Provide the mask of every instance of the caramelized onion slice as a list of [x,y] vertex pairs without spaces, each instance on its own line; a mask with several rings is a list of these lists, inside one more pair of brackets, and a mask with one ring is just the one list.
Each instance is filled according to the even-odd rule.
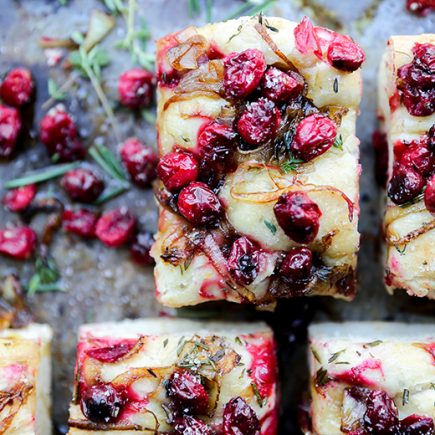
[[198,61],[201,56],[205,55],[208,47],[207,41],[203,36],[196,34],[185,41],[169,49],[167,55],[168,61],[174,69],[178,71],[192,70],[198,68]]

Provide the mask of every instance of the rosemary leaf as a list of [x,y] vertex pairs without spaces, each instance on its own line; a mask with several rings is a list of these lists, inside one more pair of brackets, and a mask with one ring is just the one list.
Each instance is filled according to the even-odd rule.
[[206,16],[207,22],[212,22],[213,20],[212,7],[213,9],[213,0],[205,0],[206,2]]
[[384,342],[381,340],[377,340],[372,342],[367,343],[363,346],[364,348],[369,347],[375,347]]
[[344,351],[345,353],[345,349],[343,349],[339,351],[334,353],[335,354],[332,354],[328,361],[328,363],[331,363],[334,362]]
[[409,390],[405,388],[403,391],[402,400],[402,405],[405,406],[409,401]]
[[343,150],[343,139],[341,133],[336,139],[333,144],[334,147],[340,150]]
[[321,363],[321,359],[319,354],[316,349],[312,348],[311,347],[311,351],[313,355],[317,362]]
[[47,258],[38,257],[35,262],[35,273],[31,278],[27,287],[28,294],[32,295],[38,292],[59,291],[63,290],[59,283],[60,275],[57,265],[53,258],[48,256]]
[[288,159],[280,165],[282,171],[286,174],[296,170],[298,168],[299,164],[303,163],[303,160],[293,157],[295,156],[290,155]]
[[315,383],[317,387],[326,385],[330,380],[327,370],[322,367],[321,368],[320,367],[316,373],[315,382]]
[[270,231],[273,235],[275,235],[277,230],[276,226],[272,223],[266,220],[264,220],[264,223],[266,226]]
[[257,386],[256,383],[252,382],[251,381],[251,386],[253,390],[254,394],[256,397],[258,403],[260,407],[261,408],[262,408],[264,404],[264,401],[260,394]]
[[128,186],[122,185],[107,191],[103,192],[94,203],[94,204],[99,205],[104,203],[118,196],[128,190]]

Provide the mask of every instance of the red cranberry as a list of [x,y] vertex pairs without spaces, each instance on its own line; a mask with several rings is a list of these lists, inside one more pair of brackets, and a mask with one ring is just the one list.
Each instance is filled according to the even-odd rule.
[[154,242],[153,236],[151,234],[146,232],[142,232],[137,235],[134,241],[130,247],[130,254],[133,260],[138,264],[143,266],[150,265],[154,265],[154,260],[150,253],[151,248]]
[[121,104],[130,108],[134,109],[147,107],[152,103],[154,94],[154,77],[152,73],[146,70],[139,68],[134,68],[125,72],[120,76],[118,84],[118,91]]
[[37,235],[30,227],[19,227],[0,230],[0,253],[17,259],[22,260],[29,258],[32,254],[36,246]]
[[291,146],[291,148],[296,157],[301,159],[306,162],[326,152],[333,144],[336,138],[337,131],[336,124],[331,119],[324,115],[318,114],[312,114],[302,120],[297,126],[295,136]]
[[240,397],[237,397],[230,400],[225,407],[223,417],[223,425],[224,435],[260,435],[261,429],[259,420],[254,410],[247,404],[245,400]]
[[313,52],[317,57],[321,57],[322,53],[318,37],[312,24],[308,17],[305,16],[298,25],[294,28],[295,45],[299,52],[304,53]]
[[230,272],[239,283],[246,285],[251,284],[255,279],[257,277],[261,252],[259,248],[244,235],[233,242],[228,260],[228,267]]
[[156,168],[158,160],[156,153],[152,148],[143,144],[135,138],[130,138],[122,145],[120,153],[122,160],[130,175],[133,182],[138,186],[143,188],[145,187],[149,187],[156,177]]
[[217,196],[205,183],[199,182],[192,182],[181,190],[178,199],[178,207],[181,214],[191,223],[197,225],[212,224],[223,212],[222,206]]
[[19,107],[29,102],[31,98],[34,89],[34,85],[31,73],[27,68],[16,68],[9,72],[4,79],[0,89],[0,95],[4,102],[10,106]]
[[121,396],[112,384],[106,383],[100,383],[88,387],[82,395],[80,402],[81,409],[85,417],[91,421],[97,423],[112,423],[116,421],[123,405],[123,400]]
[[163,182],[166,188],[170,191],[175,192],[177,191],[191,182],[196,180],[199,172],[197,160],[189,153],[181,151],[169,153],[162,157],[157,167],[157,175]]
[[287,282],[291,283],[292,287],[296,287],[297,289],[306,287],[312,277],[312,268],[313,264],[312,259],[312,253],[310,249],[303,247],[297,247],[289,250],[280,267],[280,274],[284,277]]
[[276,103],[280,103],[295,98],[302,92],[304,85],[304,80],[302,76],[297,73],[292,71],[284,72],[274,67],[269,67],[263,77],[261,83],[262,91],[262,95],[275,102]]
[[387,139],[386,134],[376,130],[373,134],[372,138],[375,154],[375,172],[376,180],[379,186],[385,187],[387,182],[388,174],[388,143]]
[[73,211],[68,209],[63,212],[63,223],[65,231],[73,233],[81,237],[89,239],[95,237],[95,233],[96,225],[98,220],[98,216],[94,213],[90,211],[85,209],[81,209],[77,211]]
[[426,146],[419,144],[413,144],[406,149],[402,155],[400,159],[399,164],[405,167],[411,167],[424,176],[428,174],[435,166],[435,158]]
[[10,156],[16,145],[17,141],[22,125],[21,118],[19,112],[14,108],[7,107],[0,104],[0,157],[6,157]]
[[125,207],[121,207],[114,210],[106,212],[98,219],[95,232],[97,237],[106,245],[110,247],[118,247],[126,243],[132,238],[136,224],[136,218]]
[[421,16],[424,16],[431,12],[435,10],[435,5],[433,1],[434,0],[406,0],[406,6],[409,11]]
[[174,435],[215,435],[216,433],[215,431],[201,420],[190,416],[184,416],[184,417],[177,419],[174,426]]
[[397,410],[393,401],[386,393],[385,391],[375,390],[370,393],[366,402],[366,412],[364,418],[364,422],[365,428],[369,430],[369,432],[379,435],[397,434],[399,422]]
[[361,66],[365,59],[365,54],[361,47],[349,38],[347,37],[338,37],[330,44],[327,53],[327,58],[330,64],[335,68],[339,70],[350,72],[357,70]]
[[311,243],[315,238],[318,232],[320,224],[319,220],[322,214],[317,204],[310,199],[304,192],[290,192],[281,196],[274,207],[274,212],[279,224],[289,238],[298,243]]
[[167,393],[175,410],[181,413],[196,414],[204,414],[207,412],[209,401],[209,396],[205,388],[201,383],[200,379],[187,370],[178,370],[173,373],[166,386]]
[[61,180],[61,185],[65,191],[72,200],[88,203],[93,202],[98,198],[104,189],[104,181],[101,179],[90,170],[88,169],[77,168],[66,173]]
[[400,435],[434,435],[434,421],[431,417],[426,417],[414,414],[413,414],[400,421]]
[[256,147],[274,138],[281,122],[281,116],[280,112],[273,102],[265,98],[260,98],[257,102],[249,103],[242,113],[237,123],[237,130],[244,141],[251,146]]
[[224,66],[225,70],[224,75],[224,92],[228,97],[239,98],[245,97],[257,88],[266,69],[266,62],[263,54],[260,50],[254,49],[248,49],[241,52],[229,54],[224,61]]
[[114,345],[98,348],[88,350],[86,353],[89,357],[105,363],[113,363],[117,361],[121,358],[128,354],[133,348],[135,343],[122,343]]
[[19,187],[8,191],[3,198],[3,202],[8,209],[13,212],[17,212],[25,210],[29,206],[36,194],[37,190],[36,184],[30,184],[25,186]]
[[433,124],[431,128],[429,130],[426,136],[427,140],[427,145],[429,149],[432,153],[435,153],[435,124]]
[[424,194],[424,202],[427,209],[430,213],[435,214],[435,173],[427,182],[426,188]]
[[403,204],[415,198],[421,191],[424,186],[425,181],[421,174],[411,167],[405,167],[401,165],[395,165],[392,176],[389,183],[388,190],[388,195],[395,204]]

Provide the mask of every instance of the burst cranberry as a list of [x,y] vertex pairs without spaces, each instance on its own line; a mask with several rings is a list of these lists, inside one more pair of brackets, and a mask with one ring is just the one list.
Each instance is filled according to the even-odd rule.
[[19,187],[11,190],[6,193],[3,199],[3,202],[10,211],[17,212],[25,210],[29,206],[36,194],[37,190],[36,184],[30,184],[25,186]]
[[319,43],[319,39],[311,22],[308,17],[305,16],[298,25],[294,28],[295,45],[299,52],[304,53],[312,52],[318,57],[322,56],[321,48]]
[[281,265],[280,269],[280,273],[285,279],[290,284],[297,289],[306,287],[312,277],[312,253],[310,249],[303,247],[298,247],[292,249],[288,252]]
[[190,416],[184,416],[184,417],[177,419],[174,426],[174,435],[215,435],[216,433],[215,431],[201,420]]
[[211,224],[215,222],[217,218],[221,215],[223,211],[221,203],[216,195],[205,183],[199,182],[192,182],[181,190],[178,199],[178,207],[181,214],[190,222],[197,225]]
[[254,49],[248,49],[238,53],[232,53],[227,56],[224,61],[224,66],[225,70],[224,75],[224,92],[228,97],[239,98],[245,97],[257,88],[266,69],[266,62],[263,54],[260,50]]
[[337,37],[329,46],[327,53],[327,58],[330,64],[335,68],[344,71],[351,72],[357,70],[365,60],[365,55],[363,49],[348,37]]
[[100,383],[91,386],[86,389],[82,395],[80,402],[81,409],[85,417],[91,421],[97,423],[112,423],[116,421],[123,405],[123,400],[121,396],[112,384]]
[[134,109],[147,107],[152,103],[154,94],[154,77],[152,73],[140,68],[134,68],[125,72],[120,76],[118,84],[118,91],[121,104],[130,108]]
[[130,254],[133,260],[138,264],[143,266],[148,265],[154,264],[154,260],[150,253],[151,248],[153,244],[154,240],[151,234],[146,232],[143,232],[138,234],[133,242],[130,247]]
[[0,88],[0,95],[4,102],[10,106],[19,107],[29,102],[31,98],[34,89],[34,85],[31,73],[28,69],[22,68],[17,68],[10,71],[6,76]]
[[406,6],[409,11],[421,16],[425,16],[426,15],[430,12],[435,10],[435,4],[433,0],[406,0]]
[[132,238],[136,224],[136,218],[125,207],[121,207],[114,210],[106,212],[98,219],[95,232],[97,237],[106,245],[110,247],[118,247],[126,243]]
[[19,227],[15,228],[0,230],[0,253],[21,260],[29,258],[32,254],[36,246],[36,234],[30,227]]
[[95,201],[97,199],[104,189],[104,181],[101,179],[90,170],[79,168],[78,169],[74,169],[66,173],[61,180],[61,185],[65,191],[72,200],[88,203]]
[[435,153],[435,124],[433,124],[431,128],[429,130],[426,136],[427,140],[427,145],[429,149],[432,153]]
[[275,102],[276,103],[280,103],[294,98],[302,92],[304,85],[304,80],[302,76],[297,73],[292,71],[284,72],[274,67],[269,67],[263,77],[261,83],[262,91],[262,95]]
[[291,146],[292,150],[296,157],[301,159],[306,162],[326,152],[333,144],[336,138],[337,131],[336,124],[326,116],[319,114],[313,114],[303,119],[297,126],[295,136]]
[[143,188],[150,186],[152,182],[156,177],[156,168],[158,159],[154,150],[150,147],[143,144],[135,138],[130,138],[122,145],[120,153],[122,160],[130,175],[133,182],[138,186]]
[[200,379],[187,370],[178,370],[173,373],[167,384],[166,390],[168,395],[175,410],[181,412],[179,413],[205,414],[208,408],[209,396],[205,388],[201,383]]
[[112,363],[116,362],[121,358],[128,354],[133,348],[135,343],[122,343],[114,345],[98,348],[88,350],[86,353],[89,357],[105,363]]
[[434,420],[429,417],[420,416],[415,414],[413,414],[400,421],[400,435],[434,435]]
[[424,176],[428,174],[435,166],[435,159],[434,157],[427,147],[418,143],[410,146],[405,150],[400,159],[399,164],[405,167],[411,167]]
[[95,237],[95,233],[96,225],[98,220],[98,216],[94,213],[90,211],[85,209],[81,209],[77,211],[73,211],[68,209],[63,212],[63,223],[65,231],[73,233],[81,237],[89,239]]
[[370,433],[374,433],[380,435],[397,434],[399,422],[397,410],[393,401],[386,393],[385,391],[375,390],[370,393],[366,402],[366,412],[364,418],[364,422],[365,428],[369,430]]
[[11,154],[14,149],[16,145],[17,141],[22,125],[21,118],[19,112],[14,108],[10,108],[0,104],[0,157],[7,157]]
[[157,175],[163,182],[166,188],[170,191],[175,192],[191,182],[196,180],[199,172],[197,160],[190,154],[186,152],[181,151],[179,152],[172,152],[162,157],[157,167]]
[[427,209],[430,213],[435,214],[435,173],[427,182],[426,188],[424,194],[424,202]]
[[395,204],[403,204],[415,198],[421,191],[424,186],[425,181],[421,174],[411,167],[405,167],[401,165],[395,165],[392,176],[389,183],[388,190],[388,195]]
[[290,192],[281,196],[274,207],[274,212],[279,224],[289,238],[299,243],[311,243],[315,238],[318,232],[320,224],[319,220],[322,214],[317,204],[310,199],[304,192]]
[[224,435],[260,435],[261,428],[259,420],[254,410],[247,404],[245,400],[240,397],[237,397],[230,400],[225,407],[223,417],[223,425]]
[[257,147],[270,140],[274,139],[281,122],[281,116],[280,112],[273,102],[265,98],[260,98],[257,102],[249,103],[241,115],[237,123],[237,130],[244,141],[250,146]]

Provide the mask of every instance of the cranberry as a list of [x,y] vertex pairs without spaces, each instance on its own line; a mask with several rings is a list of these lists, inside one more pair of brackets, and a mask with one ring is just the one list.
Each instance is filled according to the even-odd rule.
[[303,247],[297,247],[289,250],[280,267],[280,274],[284,277],[287,282],[297,289],[306,287],[312,277],[312,268],[313,264],[312,259],[312,253],[310,249]]
[[240,397],[237,397],[230,400],[225,407],[223,417],[223,425],[224,435],[260,435],[261,429],[259,420],[254,410],[248,405],[244,399]]
[[120,153],[122,160],[130,175],[133,182],[138,186],[143,188],[145,187],[149,187],[156,177],[156,167],[158,160],[156,153],[152,148],[143,144],[135,138],[130,138],[122,145]]
[[262,95],[275,102],[276,103],[280,103],[295,98],[302,92],[304,85],[304,80],[302,76],[297,73],[292,71],[284,72],[274,67],[269,67],[263,77],[261,83]]
[[1,97],[5,103],[11,106],[19,107],[29,102],[31,98],[34,89],[34,85],[31,73],[27,68],[15,68],[8,73],[1,84],[0,93]]
[[95,423],[111,423],[115,422],[120,413],[123,404],[123,400],[121,396],[112,384],[106,383],[100,383],[88,387],[82,395],[80,402],[81,409],[85,417]]
[[246,285],[251,284],[255,279],[257,277],[261,252],[259,248],[244,235],[233,242],[228,260],[228,265],[230,272],[239,283]]
[[431,128],[429,130],[426,136],[427,140],[427,145],[429,149],[432,153],[435,153],[435,124],[433,124]]
[[318,37],[312,24],[308,17],[305,16],[298,25],[294,29],[295,44],[298,51],[304,54],[309,52],[313,52],[317,57],[321,57],[322,55],[321,49]]
[[178,199],[178,207],[181,214],[190,222],[197,225],[211,224],[215,222],[217,218],[221,215],[223,211],[221,203],[216,195],[205,183],[199,182],[192,182],[181,190]]
[[113,363],[117,361],[121,358],[128,354],[133,348],[135,343],[122,343],[114,345],[98,348],[91,349],[85,352],[89,357],[105,363]]
[[266,62],[263,54],[260,50],[254,49],[248,49],[241,52],[229,54],[224,61],[224,92],[228,97],[239,98],[245,97],[257,88],[266,69]]
[[166,188],[170,191],[175,192],[191,182],[196,180],[199,172],[197,160],[189,153],[181,151],[169,153],[162,157],[157,167],[157,175],[163,182]]
[[264,98],[260,98],[258,101],[249,103],[242,113],[237,123],[237,130],[244,141],[251,146],[256,147],[274,138],[281,122],[281,114],[274,102]]
[[148,265],[153,265],[154,261],[153,257],[149,254],[154,241],[153,236],[149,233],[143,232],[138,234],[133,242],[130,247],[130,254],[133,260],[138,264],[143,266]]
[[291,146],[291,148],[296,157],[301,159],[306,162],[307,162],[320,155],[321,155],[331,148],[336,138],[337,131],[336,124],[331,119],[324,115],[318,114],[312,114],[303,119],[297,126],[295,136]]
[[435,214],[435,173],[427,182],[426,188],[424,194],[424,202],[427,209],[430,213]]
[[365,59],[364,51],[353,41],[347,37],[338,37],[330,44],[327,53],[328,62],[335,68],[339,70],[350,72],[357,70],[361,66]]
[[200,379],[187,370],[177,370],[172,375],[167,384],[166,390],[171,403],[175,410],[181,413],[204,414],[207,412],[209,401],[209,396],[205,388],[201,383]]
[[19,112],[14,108],[10,108],[0,104],[0,157],[7,157],[11,154],[14,149],[16,145],[17,141],[22,125],[21,118]]
[[136,218],[125,207],[121,207],[114,210],[106,212],[98,219],[95,232],[97,237],[106,245],[110,247],[118,247],[124,244],[132,238],[136,224]]
[[65,191],[72,200],[88,203],[93,202],[97,199],[104,189],[104,181],[101,179],[90,170],[88,169],[77,168],[67,172],[63,177],[61,181],[61,185]]
[[14,228],[0,230],[0,253],[21,260],[29,258],[32,254],[36,246],[37,235],[30,227],[18,227]]
[[435,9],[435,5],[433,0],[406,0],[406,6],[409,11],[421,16],[424,16]]
[[434,435],[434,420],[429,417],[420,416],[415,414],[413,414],[400,421],[400,431],[401,435]]
[[152,103],[154,94],[154,77],[152,73],[146,70],[139,68],[134,68],[125,72],[120,76],[118,84],[118,91],[121,104],[130,108],[134,109],[147,107]]
[[63,223],[65,231],[73,233],[81,237],[89,239],[95,237],[95,233],[96,225],[98,220],[98,216],[94,213],[90,211],[85,209],[81,209],[77,211],[73,211],[68,209],[63,212]]
[[10,211],[17,212],[25,210],[29,206],[36,194],[37,190],[36,184],[30,184],[25,186],[19,187],[11,190],[6,193],[3,199],[3,202]]
[[318,232],[320,224],[319,221],[322,214],[317,204],[310,199],[304,192],[290,192],[281,196],[274,207],[274,212],[279,224],[288,237],[299,243],[311,243],[315,238]]
[[215,435],[216,432],[201,420],[190,416],[185,416],[176,420],[174,427],[174,435]]
[[393,173],[388,186],[388,195],[395,204],[403,204],[415,198],[421,191],[424,186],[425,181],[421,174],[411,167],[406,167],[396,164],[393,170]]
[[405,167],[411,167],[424,176],[428,174],[435,166],[435,158],[426,146],[417,143],[410,146],[405,150],[400,159],[399,164]]
[[386,393],[385,391],[376,390],[371,392],[367,398],[366,405],[366,412],[364,418],[364,426],[371,433],[379,435],[397,434],[399,422],[397,410],[393,401]]
[[70,115],[61,107],[56,107],[43,117],[40,124],[40,139],[45,145],[50,156],[56,157],[61,162],[67,162],[84,159],[86,152],[78,136],[76,127],[74,122]]

